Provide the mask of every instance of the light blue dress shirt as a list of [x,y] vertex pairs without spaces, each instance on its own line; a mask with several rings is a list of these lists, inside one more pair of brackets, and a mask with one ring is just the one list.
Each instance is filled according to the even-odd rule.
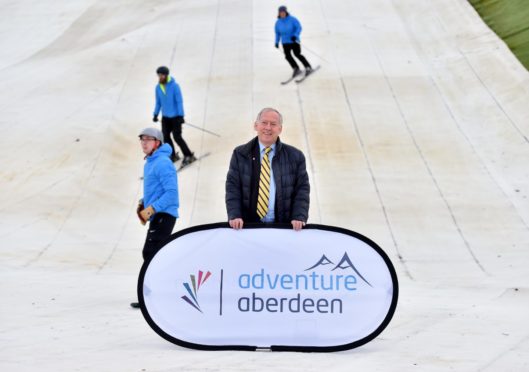
[[[267,223],[274,222],[275,216],[275,205],[276,187],[272,168],[272,164],[273,158],[275,154],[275,148],[276,144],[275,143],[270,146],[273,149],[269,152],[268,156],[270,164],[270,191],[269,196],[268,211],[264,218],[260,221]],[[259,142],[260,154],[260,159],[262,163],[265,152],[266,146],[265,146]]]

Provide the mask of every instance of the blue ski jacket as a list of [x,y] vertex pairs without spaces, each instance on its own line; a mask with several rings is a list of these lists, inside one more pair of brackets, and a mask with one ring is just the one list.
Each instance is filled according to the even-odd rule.
[[162,111],[162,116],[171,118],[178,116],[184,116],[183,101],[182,94],[179,86],[173,78],[169,75],[167,84],[158,84],[155,89],[155,94],[156,102],[153,115],[157,117],[161,109]]
[[293,16],[289,15],[284,18],[278,18],[275,25],[275,36],[276,34],[275,42],[277,45],[281,39],[282,44],[293,44],[292,36],[296,36],[296,42],[300,43],[300,34],[302,30],[302,27],[298,19]]
[[152,206],[157,214],[159,212],[164,212],[178,218],[179,199],[177,173],[173,163],[170,158],[172,151],[170,144],[164,144],[151,155],[147,157],[144,166],[144,192],[143,203],[145,207]]

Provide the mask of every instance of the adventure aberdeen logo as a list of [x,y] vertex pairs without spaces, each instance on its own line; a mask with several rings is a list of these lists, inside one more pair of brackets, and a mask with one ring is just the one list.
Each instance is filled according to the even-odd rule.
[[[251,292],[240,297],[237,302],[237,307],[240,312],[301,313],[342,314],[344,310],[344,297],[354,294],[359,289],[357,278],[358,277],[371,288],[373,287],[352,262],[346,251],[336,265],[325,254],[313,265],[301,272],[289,272],[277,273],[263,267],[259,271],[251,273],[243,273],[238,276],[238,285],[243,294],[246,290]],[[333,264],[335,266],[327,272],[318,272],[314,269]]]
[[198,292],[200,288],[208,279],[211,275],[211,272],[209,271],[204,275],[203,271],[199,270],[198,275],[198,282],[195,275],[190,275],[191,286],[189,282],[182,283],[183,285],[189,295],[189,297],[185,295],[181,297],[187,303],[197,310],[202,313],[198,300]]
[[[351,294],[358,290],[357,277],[370,287],[372,287],[368,280],[364,277],[353,263],[345,251],[339,261],[333,261],[323,254],[319,260],[313,265],[301,272],[279,273],[270,272],[267,268],[261,268],[258,272],[250,273],[239,273],[237,281],[239,288],[243,291],[252,290],[250,296],[244,295],[237,300],[237,309],[241,312],[287,312],[298,313],[302,312],[343,313],[343,305],[342,296],[347,293]],[[190,275],[190,281],[182,283],[188,295],[181,296],[181,299],[198,311],[203,313],[199,303],[198,294],[201,287],[212,275],[210,271],[206,272],[199,270],[197,275]],[[322,291],[327,294],[333,293],[337,296],[329,299],[317,297],[303,298],[308,293],[316,294]],[[222,315],[222,298],[223,274],[220,275],[221,286],[219,315]],[[276,293],[279,297],[273,296],[269,298],[263,298],[259,296],[260,292],[271,294]],[[320,268],[329,269],[328,273],[314,271]],[[335,271],[339,270],[342,274]]]

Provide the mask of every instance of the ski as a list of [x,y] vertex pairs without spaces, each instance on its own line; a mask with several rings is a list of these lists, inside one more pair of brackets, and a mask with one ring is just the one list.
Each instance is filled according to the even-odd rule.
[[281,85],[285,85],[289,83],[295,79],[295,77],[292,77],[287,80],[281,82]]
[[313,74],[322,67],[319,65],[315,67],[314,67],[310,73],[306,74],[299,79],[296,79],[295,82],[299,84],[299,83],[303,82],[306,78]]
[[210,155],[211,153],[209,152],[207,152],[197,157],[196,160],[188,164],[184,165],[180,165],[177,170],[179,172],[187,168],[197,162]]
[[289,83],[294,80],[301,75],[302,75],[302,73],[300,70],[299,73],[290,77],[290,78],[286,80],[281,82],[282,85],[285,85]]

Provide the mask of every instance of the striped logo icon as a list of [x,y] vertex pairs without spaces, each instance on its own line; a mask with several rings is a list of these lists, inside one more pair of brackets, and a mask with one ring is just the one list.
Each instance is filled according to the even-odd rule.
[[183,285],[186,290],[188,294],[181,297],[182,299],[194,308],[202,313],[199,303],[198,298],[198,293],[201,287],[208,280],[211,275],[210,270],[205,273],[203,271],[199,270],[196,276],[192,274],[190,276],[190,282],[184,282]]

